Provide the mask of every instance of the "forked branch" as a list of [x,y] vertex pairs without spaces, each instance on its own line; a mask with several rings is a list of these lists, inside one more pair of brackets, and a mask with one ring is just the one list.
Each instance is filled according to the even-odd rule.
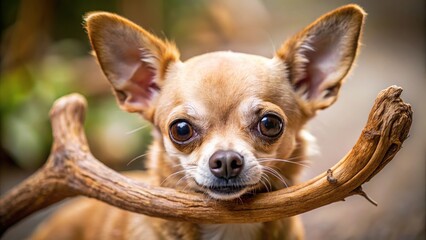
[[86,102],[82,96],[74,94],[63,97],[55,102],[50,114],[52,123],[54,140],[50,157],[44,167],[0,198],[0,233],[4,232],[11,226],[32,213],[68,197],[82,195],[97,199],[123,209],[143,214],[172,220],[202,223],[237,223],[270,221],[303,213],[340,200],[355,194],[362,194],[361,185],[368,181],[380,171],[395,155],[408,135],[412,120],[411,107],[400,99],[401,88],[393,86],[380,92],[371,111],[366,124],[357,142],[348,154],[329,170],[304,183],[277,191],[259,194],[245,198],[240,201],[213,201],[200,194],[191,194],[177,191],[173,189],[150,186],[130,179],[110,169],[93,157],[89,150],[84,132],[83,125]]

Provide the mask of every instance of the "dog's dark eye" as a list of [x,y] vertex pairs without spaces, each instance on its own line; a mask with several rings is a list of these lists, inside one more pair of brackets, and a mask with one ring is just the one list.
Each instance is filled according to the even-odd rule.
[[279,136],[282,133],[283,129],[283,122],[281,118],[273,114],[265,114],[261,119],[258,124],[258,131],[263,135],[269,138],[275,138]]
[[170,127],[170,135],[173,141],[180,143],[183,143],[191,139],[194,134],[194,131],[191,125],[187,121],[183,120],[178,120],[174,122],[173,122],[171,126]]

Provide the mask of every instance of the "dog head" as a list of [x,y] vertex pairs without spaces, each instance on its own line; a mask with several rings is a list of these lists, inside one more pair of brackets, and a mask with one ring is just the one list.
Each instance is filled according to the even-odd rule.
[[326,108],[336,101],[343,80],[349,71],[357,54],[364,13],[358,6],[348,5],[328,13],[285,42],[272,58],[229,52],[216,52],[200,55],[183,62],[179,58],[179,53],[174,44],[161,40],[128,20],[111,13],[97,12],[88,14],[85,19],[90,40],[101,67],[112,86],[120,107],[126,111],[140,113],[155,126],[160,135],[159,139],[170,160],[181,166],[186,179],[194,183],[194,189],[208,193],[212,198],[225,200],[237,198],[249,191],[266,185],[268,174],[280,179],[280,174],[274,169],[275,165],[291,157],[297,146],[297,137],[305,122],[316,114],[317,110]]

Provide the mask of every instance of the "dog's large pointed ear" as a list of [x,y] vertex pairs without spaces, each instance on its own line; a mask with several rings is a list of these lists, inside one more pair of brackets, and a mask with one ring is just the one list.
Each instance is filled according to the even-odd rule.
[[300,97],[300,102],[304,105],[304,109],[312,114],[317,110],[326,108],[336,101],[338,93],[344,78],[349,71],[357,54],[365,13],[359,6],[353,5],[348,5],[337,9],[321,17],[296,35],[285,42],[277,52],[277,57],[286,64],[289,79],[295,90]]
[[122,109],[131,112],[138,112],[149,118],[153,108],[152,105],[155,97],[161,89],[162,81],[170,65],[179,60],[179,53],[174,44],[161,40],[135,24],[128,20],[115,14],[104,12],[94,12],[86,14],[85,18],[85,24],[91,44],[100,65],[104,73],[110,82],[113,88],[119,104]]

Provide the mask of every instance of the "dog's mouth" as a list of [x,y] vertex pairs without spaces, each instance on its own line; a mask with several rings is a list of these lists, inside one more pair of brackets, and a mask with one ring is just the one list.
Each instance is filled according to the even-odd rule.
[[234,194],[242,191],[247,187],[241,186],[210,186],[212,187],[208,187],[208,190],[216,194]]
[[206,192],[213,198],[215,199],[222,200],[230,200],[238,198],[243,195],[246,191],[247,187],[241,186],[210,186],[212,187],[208,187]]
[[212,186],[202,186],[203,189],[205,193],[206,193],[213,198],[219,200],[231,200],[236,199],[247,193],[249,190],[253,188],[253,186],[249,185],[217,185],[219,186],[214,185]]

